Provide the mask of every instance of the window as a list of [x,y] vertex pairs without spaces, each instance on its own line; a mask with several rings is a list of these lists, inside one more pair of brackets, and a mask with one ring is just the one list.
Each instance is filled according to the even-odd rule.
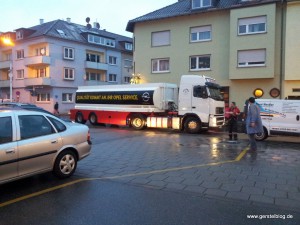
[[91,81],[97,81],[106,82],[106,75],[104,74],[89,72],[87,72],[86,75],[86,80]]
[[23,39],[23,31],[17,31],[16,34],[16,40],[20,40]]
[[109,80],[107,81],[112,82],[117,82],[117,74],[109,74]]
[[56,30],[60,35],[62,37],[66,37],[67,36],[63,30],[58,29]]
[[67,103],[72,103],[73,101],[73,94],[71,93],[63,93],[62,96],[62,102]]
[[37,94],[37,102],[49,102],[50,100],[50,94],[48,93],[39,93],[41,94]]
[[131,77],[124,77],[124,83],[130,83],[131,79]]
[[192,0],[192,9],[196,9],[201,8],[208,7],[212,6],[212,0]]
[[88,37],[88,42],[93,43],[100,45],[102,45],[110,47],[115,47],[116,42],[115,41],[114,39],[104,38],[106,37],[97,36],[89,34]]
[[266,31],[266,27],[267,17],[265,16],[258,16],[260,17],[243,18],[238,20],[238,34],[241,35],[250,34],[265,33]]
[[6,117],[0,117],[0,144],[9,143],[7,142],[12,142],[12,120],[10,116]]
[[58,132],[62,132],[66,130],[67,129],[65,125],[56,119],[55,119],[51,117],[47,116],[47,117],[55,127]]
[[67,80],[73,80],[75,79],[75,75],[74,77],[75,73],[75,69],[71,68],[64,68],[64,79]]
[[158,73],[165,72],[169,72],[169,59],[153,59],[152,62],[152,73]]
[[238,51],[238,67],[243,67],[260,66],[265,66],[266,54],[266,50],[264,49],[260,49],[256,50],[246,50]]
[[24,50],[23,49],[21,50],[17,50],[16,54],[17,52],[17,59],[23,59],[24,57]]
[[19,116],[20,129],[21,139],[25,139],[42,136],[47,135],[54,133],[55,133],[55,131],[52,126],[49,122],[44,116],[36,115],[25,115],[23,116]]
[[125,43],[125,49],[131,51],[133,50],[133,46],[132,43]]
[[109,56],[109,64],[112,65],[116,65],[117,63],[117,57],[111,56]]
[[21,70],[17,70],[17,75],[16,79],[24,79],[24,70],[23,69]]
[[200,27],[195,27],[191,28],[190,37],[190,41],[192,42],[207,41],[211,40],[211,26],[202,26]]
[[204,55],[200,56],[191,56],[190,59],[190,70],[210,70],[210,55]]
[[163,31],[159,32],[153,32],[152,34],[151,41],[152,47],[163,46],[170,45],[170,31]]
[[39,77],[37,78],[42,77],[46,77],[46,68],[38,68],[40,69],[36,69],[36,77]]
[[41,56],[46,55],[46,47],[41,47],[43,48],[36,48],[35,51],[35,55],[37,56]]
[[124,67],[128,68],[132,68],[132,60],[126,59],[124,61]]
[[64,47],[64,59],[69,59],[74,60],[74,49],[72,48]]
[[87,61],[100,63],[101,56],[97,54],[89,53],[86,54],[86,59]]

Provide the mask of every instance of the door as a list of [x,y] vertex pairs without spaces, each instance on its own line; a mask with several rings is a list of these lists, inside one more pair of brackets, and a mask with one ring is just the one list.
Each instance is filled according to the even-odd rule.
[[193,87],[192,104],[192,112],[198,115],[203,123],[208,123],[209,121],[209,113],[210,115],[209,108],[209,100],[207,91],[207,87],[198,85]]
[[13,133],[14,122],[12,117],[10,116],[3,116],[5,117],[0,117],[0,183],[6,180],[14,178],[18,176],[18,160],[17,162],[18,157],[18,153],[17,146],[16,142],[13,141],[14,131]]
[[62,146],[62,142],[59,134],[55,132],[54,128],[44,116],[40,115],[19,115],[18,119],[20,126],[20,141],[18,142],[19,158],[19,175],[21,176],[39,172],[52,169],[53,163],[54,158],[61,147]]

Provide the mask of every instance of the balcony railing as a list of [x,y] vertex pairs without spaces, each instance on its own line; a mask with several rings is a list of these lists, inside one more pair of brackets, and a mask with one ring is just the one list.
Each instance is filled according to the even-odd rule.
[[108,64],[104,63],[100,63],[96,62],[85,61],[85,68],[87,69],[91,69],[100,70],[107,71],[108,69]]
[[10,81],[8,80],[0,80],[0,88],[5,88],[10,87]]
[[51,63],[51,57],[47,56],[35,56],[31,57],[28,57],[24,59],[24,62],[25,66],[40,65],[50,65]]
[[51,86],[51,79],[48,77],[40,77],[38,78],[25,78],[24,81],[24,85],[27,86],[41,86],[39,85],[47,86]]
[[10,62],[12,61],[0,61],[0,69],[9,69],[10,67]]

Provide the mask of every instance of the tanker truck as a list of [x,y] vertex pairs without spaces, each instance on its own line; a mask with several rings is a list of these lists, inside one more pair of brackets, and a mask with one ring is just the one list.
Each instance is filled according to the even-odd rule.
[[101,124],[107,124],[133,127],[138,130],[146,127],[157,128],[168,128],[185,131],[188,133],[195,133],[217,127],[221,127],[224,123],[224,103],[223,98],[220,92],[220,86],[216,83],[215,79],[205,76],[193,75],[182,75],[180,85],[167,83],[130,84],[122,85],[80,86],[76,92],[76,101],[75,108],[70,110],[70,119],[79,123],[84,123],[88,120],[92,125]]

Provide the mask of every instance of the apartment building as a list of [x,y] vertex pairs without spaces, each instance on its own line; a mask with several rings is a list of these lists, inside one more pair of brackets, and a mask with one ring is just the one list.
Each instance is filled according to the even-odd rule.
[[222,86],[226,102],[236,101],[241,108],[246,98],[253,96],[267,98],[296,98],[300,97],[295,91],[299,91],[300,71],[299,65],[300,57],[299,44],[300,36],[298,22],[300,18],[299,1],[259,0],[180,0],[175,3],[129,21],[125,30],[134,33],[134,72],[141,74],[141,82],[167,82],[178,83],[182,74],[200,74],[215,78]]
[[[41,19],[39,25],[28,28],[24,28],[16,29],[15,32],[9,32],[1,33],[0,37],[4,40],[10,39],[15,44],[11,45],[0,42],[0,99],[10,99],[10,87],[12,87],[12,98],[16,101],[33,103],[46,109],[53,112],[54,103],[59,102],[60,113],[67,113],[70,109],[74,107],[75,95],[78,86],[95,85],[111,85],[116,84],[129,83],[132,75],[133,45],[132,39],[127,37],[101,30],[98,23],[89,24],[89,22],[85,25],[74,24],[68,18],[66,21],[62,20],[57,20],[45,23]],[[12,85],[10,85],[10,67],[12,67]]]

